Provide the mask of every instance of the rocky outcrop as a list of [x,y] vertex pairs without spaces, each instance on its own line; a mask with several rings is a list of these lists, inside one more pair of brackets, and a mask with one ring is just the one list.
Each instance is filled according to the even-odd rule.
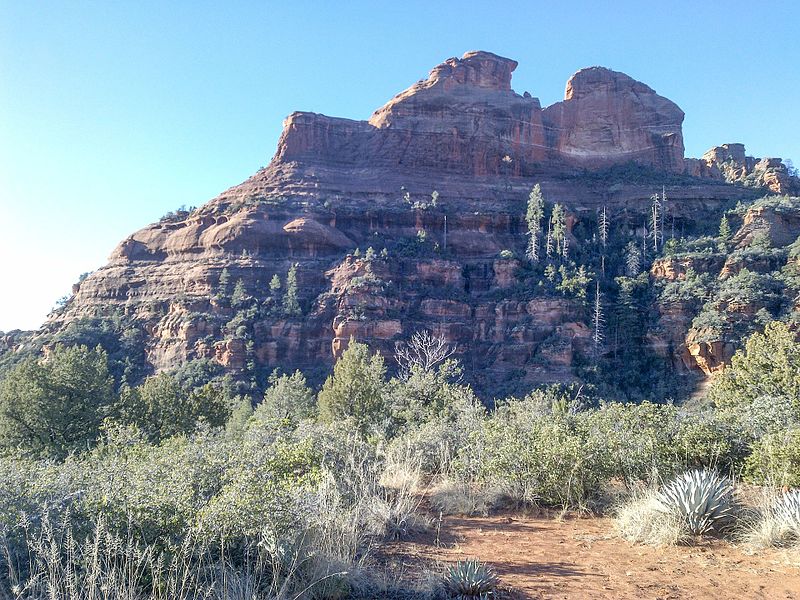
[[687,173],[692,176],[720,180],[768,190],[778,194],[800,194],[800,179],[790,171],[780,158],[756,158],[746,155],[744,143],[732,143],[713,147],[704,154],[701,159],[686,159],[685,165]]
[[548,145],[553,148],[557,158],[585,167],[594,168],[632,161],[654,166],[665,171],[680,173],[684,170],[684,147],[682,133],[683,111],[673,102],[656,94],[654,90],[624,74],[600,67],[579,70],[568,82],[564,100],[545,109],[543,115],[548,137]]
[[743,218],[742,226],[733,238],[733,244],[738,248],[745,248],[751,245],[759,236],[763,236],[769,245],[775,247],[787,246],[797,239],[800,228],[800,213],[792,210],[781,210],[780,200],[776,199],[775,204],[778,206],[764,205],[755,207],[747,211]]
[[511,90],[511,76],[518,62],[486,52],[467,52],[461,59],[451,58],[434,68],[428,77],[394,97],[366,122],[337,119],[310,113],[295,113],[286,120],[275,160],[281,162],[301,161],[366,168],[384,167],[434,170],[473,176],[500,175],[530,176],[546,167],[568,167],[597,168],[634,161],[672,172],[683,172],[682,112],[675,104],[625,74],[598,67],[581,70],[568,80],[565,99],[543,110],[538,99],[528,94],[520,95]]

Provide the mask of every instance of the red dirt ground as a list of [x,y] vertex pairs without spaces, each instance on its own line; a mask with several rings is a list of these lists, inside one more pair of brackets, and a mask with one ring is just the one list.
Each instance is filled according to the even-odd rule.
[[511,597],[521,599],[562,598],[623,599],[714,599],[731,598],[800,599],[800,554],[787,551],[773,550],[750,553],[746,548],[718,540],[703,542],[699,546],[656,548],[628,543],[615,535],[612,521],[607,518],[568,518],[558,520],[548,516],[535,516],[447,517],[442,521],[438,546],[435,532],[419,536],[409,541],[396,542],[383,549],[384,556],[412,571],[424,564],[448,563],[474,557],[494,566],[504,586],[512,588]]

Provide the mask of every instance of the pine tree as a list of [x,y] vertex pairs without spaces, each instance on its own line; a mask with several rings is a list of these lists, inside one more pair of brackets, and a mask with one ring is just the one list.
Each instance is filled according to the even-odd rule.
[[555,244],[555,249],[558,254],[563,253],[563,244],[566,234],[566,214],[564,209],[560,204],[556,203],[553,207],[551,214],[552,233],[552,237]]
[[634,241],[630,241],[627,245],[625,251],[625,256],[626,272],[628,276],[635,277],[640,273],[641,267],[640,252],[638,246]]
[[598,279],[596,282],[596,290],[594,306],[593,325],[593,340],[594,354],[595,358],[599,357],[604,339],[603,329],[605,322]]
[[537,262],[539,258],[538,243],[538,239],[541,232],[541,222],[544,216],[544,199],[541,190],[540,185],[536,184],[532,189],[529,195],[526,217],[528,228],[529,242],[526,254],[530,261]]
[[234,287],[231,297],[231,304],[234,308],[238,308],[242,306],[248,298],[246,290],[244,285],[242,279],[238,279]]
[[281,287],[281,282],[280,277],[276,274],[274,274],[269,284],[270,296],[276,297]]
[[218,281],[217,292],[217,297],[222,298],[226,298],[228,291],[228,287],[230,279],[230,276],[227,268],[223,268]]
[[546,255],[548,259],[552,256],[553,249],[552,220],[548,220],[548,230],[546,238]]
[[556,270],[553,264],[549,263],[545,269],[544,272],[545,277],[550,281],[553,282],[555,281]]
[[727,215],[723,215],[723,216],[720,222],[718,240],[719,238],[719,247],[722,252],[727,251],[727,244],[732,236],[732,231],[728,220]]
[[600,239],[602,244],[603,248],[605,248],[607,244],[609,225],[607,214],[605,205],[603,207],[599,217],[598,226]]
[[562,256],[564,260],[567,260],[568,258],[569,238],[565,236],[562,245]]
[[297,316],[301,314],[301,311],[298,298],[298,292],[297,277],[296,273],[297,269],[297,265],[295,262],[290,268],[287,274],[286,281],[286,289],[283,300],[283,308],[285,316]]

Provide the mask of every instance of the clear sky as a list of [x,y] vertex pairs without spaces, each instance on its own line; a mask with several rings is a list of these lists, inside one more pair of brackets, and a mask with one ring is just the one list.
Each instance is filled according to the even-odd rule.
[[529,91],[546,105],[561,99],[567,78],[580,67],[601,65],[628,73],[677,103],[685,112],[684,134],[688,156],[698,156],[715,144],[743,141],[749,154],[788,157],[800,164],[800,35],[800,2],[779,0],[768,3],[697,1],[456,2],[435,0],[319,2],[87,1],[60,2],[0,0],[0,330],[38,327],[56,301],[82,273],[99,267],[120,239],[181,205],[200,205],[271,160],[284,117],[296,109],[361,119],[445,59],[478,48],[519,60],[512,84],[517,92]]

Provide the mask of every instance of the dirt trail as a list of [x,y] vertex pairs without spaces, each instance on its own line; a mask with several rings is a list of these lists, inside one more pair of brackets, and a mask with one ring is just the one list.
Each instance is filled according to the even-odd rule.
[[388,553],[409,565],[433,562],[451,562],[473,557],[494,565],[504,585],[512,587],[516,598],[669,599],[710,599],[735,598],[800,599],[800,554],[783,551],[766,551],[751,555],[743,548],[717,540],[691,547],[655,548],[631,544],[615,536],[612,520],[604,518],[568,518],[560,521],[549,517],[493,516],[494,517],[446,518],[441,525],[440,546],[436,546],[435,533],[392,545]]

